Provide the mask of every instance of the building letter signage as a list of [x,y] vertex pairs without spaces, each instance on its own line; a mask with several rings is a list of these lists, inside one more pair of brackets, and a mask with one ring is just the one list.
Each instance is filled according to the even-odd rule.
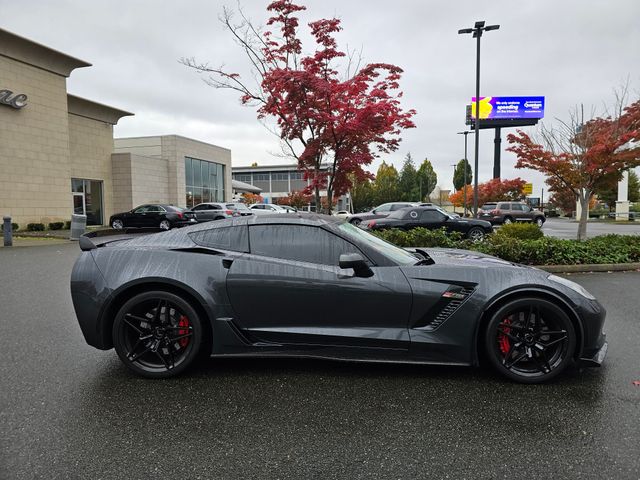
[[21,109],[26,105],[27,95],[23,94],[16,94],[14,95],[12,91],[4,89],[0,90],[0,104],[8,105],[16,109]]

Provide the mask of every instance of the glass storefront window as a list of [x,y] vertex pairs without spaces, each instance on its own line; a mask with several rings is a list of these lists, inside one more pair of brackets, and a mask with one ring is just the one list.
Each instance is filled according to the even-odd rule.
[[192,207],[200,203],[207,202],[225,202],[224,189],[224,165],[188,157],[185,158],[186,203],[187,207]]
[[72,192],[73,198],[73,210],[74,214],[82,214],[87,216],[87,225],[103,225],[103,182],[99,180],[77,179],[71,179]]

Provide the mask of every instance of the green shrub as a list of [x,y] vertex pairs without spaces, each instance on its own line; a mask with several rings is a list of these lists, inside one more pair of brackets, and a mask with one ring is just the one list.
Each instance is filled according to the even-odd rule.
[[523,240],[536,240],[542,238],[544,235],[541,229],[534,223],[514,223],[501,226],[494,235],[504,236]]
[[70,230],[71,228],[71,221],[66,221],[64,224],[64,229],[66,230]]
[[462,234],[455,232],[449,233],[443,228],[436,230],[432,230],[420,227],[408,230],[393,229],[378,231],[373,231],[376,235],[400,247],[421,247],[434,248],[438,247],[443,248],[466,248],[462,245],[468,244],[463,239]]
[[49,223],[48,226],[50,230],[60,230],[63,228],[64,224],[64,222],[52,222],[54,223]]
[[[19,224],[15,223],[11,223],[12,231],[14,232],[18,230],[19,228]],[[4,230],[4,223],[0,223],[0,232],[3,232]]]
[[45,225],[42,223],[30,223],[28,224],[27,225],[27,231],[44,231],[45,229]]

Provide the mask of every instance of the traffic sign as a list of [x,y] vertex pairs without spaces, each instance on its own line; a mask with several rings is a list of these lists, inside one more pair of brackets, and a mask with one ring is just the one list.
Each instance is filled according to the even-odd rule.
[[531,183],[526,183],[524,186],[523,193],[526,195],[531,195],[533,192],[533,184]]

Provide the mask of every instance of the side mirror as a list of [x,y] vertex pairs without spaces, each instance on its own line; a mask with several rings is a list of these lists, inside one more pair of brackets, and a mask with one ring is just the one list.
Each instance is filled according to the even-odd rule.
[[377,214],[376,209],[373,209],[371,212],[371,213],[376,214],[376,212]]
[[360,254],[354,253],[349,254],[341,254],[339,258],[339,267],[343,269],[347,269],[351,268],[355,271],[355,276],[360,277],[369,277],[373,276],[373,272],[368,265],[364,259]]

